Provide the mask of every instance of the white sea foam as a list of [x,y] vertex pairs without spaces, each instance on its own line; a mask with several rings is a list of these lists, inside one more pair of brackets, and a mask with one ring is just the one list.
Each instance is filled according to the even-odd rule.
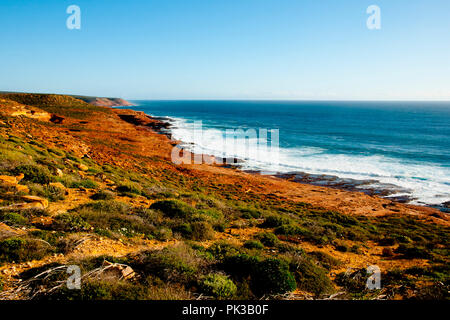
[[414,162],[374,155],[369,156],[363,155],[331,154],[329,150],[314,147],[284,148],[279,148],[279,155],[275,155],[269,150],[263,151],[251,150],[258,147],[257,141],[253,140],[246,143],[244,140],[236,142],[234,152],[226,154],[223,147],[219,142],[223,137],[223,131],[203,127],[203,135],[193,135],[193,123],[183,119],[177,118],[170,118],[173,127],[171,130],[173,139],[185,142],[185,147],[197,153],[211,154],[220,157],[235,157],[245,160],[244,169],[283,173],[296,171],[314,174],[323,174],[359,180],[377,180],[372,186],[376,188],[378,184],[386,188],[386,184],[401,187],[403,191],[392,196],[407,195],[416,199],[412,203],[437,205],[450,200],[450,168],[424,163]]

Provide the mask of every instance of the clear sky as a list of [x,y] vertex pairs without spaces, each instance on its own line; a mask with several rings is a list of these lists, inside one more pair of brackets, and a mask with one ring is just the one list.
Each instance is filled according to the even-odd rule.
[[[375,99],[435,99],[450,100],[450,0],[172,0],[0,0],[0,90],[8,91],[69,93],[102,96],[118,96],[130,99]],[[67,7],[74,4],[81,8],[81,30],[70,30],[66,27]],[[377,4],[381,10],[381,30],[369,30],[366,25],[368,5]]]

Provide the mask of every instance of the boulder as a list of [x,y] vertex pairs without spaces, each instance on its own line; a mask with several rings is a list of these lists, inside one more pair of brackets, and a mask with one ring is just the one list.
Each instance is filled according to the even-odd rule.
[[105,268],[103,272],[103,277],[114,278],[119,279],[123,279],[127,280],[132,278],[136,275],[135,274],[134,270],[130,267],[126,265],[119,264],[113,263],[110,262],[105,260],[102,266]]
[[22,192],[28,194],[30,192],[29,188],[25,185],[23,185],[17,184],[15,187],[18,192]]
[[47,199],[36,196],[22,196],[21,198],[28,203],[33,204],[40,204],[43,208],[47,208],[48,206],[48,201]]
[[63,171],[61,169],[57,168],[56,167],[55,173],[56,171],[56,175],[59,177],[62,177],[63,175]]
[[40,202],[28,202],[30,203],[24,202],[26,203],[22,203],[12,204],[8,206],[4,207],[0,207],[0,210],[20,210],[39,209],[45,209],[44,205]]
[[18,236],[23,234],[25,233],[21,230],[17,230],[12,228],[5,224],[0,222],[0,240],[6,239],[12,237]]
[[115,184],[114,181],[113,181],[109,179],[105,179],[104,182],[108,185],[114,185]]
[[2,184],[9,185],[16,185],[18,182],[16,178],[17,177],[10,176],[0,175],[0,181]]
[[53,182],[48,185],[62,190],[63,192],[64,190],[65,195],[68,195],[69,193],[69,191],[62,183],[58,182]]
[[84,171],[88,171],[89,168],[87,168],[89,167],[83,164],[78,164],[76,165],[79,170]]
[[22,174],[18,175],[20,176],[11,176],[1,175],[0,178],[0,182],[1,184],[6,186],[13,187],[19,192],[29,193],[29,189],[27,186],[23,185],[19,185],[18,183],[23,179],[24,175]]

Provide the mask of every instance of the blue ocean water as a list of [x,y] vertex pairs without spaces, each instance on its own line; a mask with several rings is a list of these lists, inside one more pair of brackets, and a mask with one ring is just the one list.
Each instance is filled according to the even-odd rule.
[[[138,105],[132,108],[154,116],[168,118],[173,124],[172,132],[173,138],[198,145],[205,153],[223,156],[223,148],[217,141],[219,132],[223,132],[227,129],[278,129],[280,151],[276,168],[267,154],[246,158],[245,168],[250,169],[283,172],[302,172],[329,175],[345,178],[369,180],[374,187],[392,188],[394,196],[406,195],[414,199],[414,203],[439,204],[450,201],[450,102],[342,102],[304,101],[300,102],[286,101],[133,101]],[[192,126],[195,121],[202,121],[203,130],[208,133],[201,138],[192,136]],[[245,158],[238,149],[233,156]]]

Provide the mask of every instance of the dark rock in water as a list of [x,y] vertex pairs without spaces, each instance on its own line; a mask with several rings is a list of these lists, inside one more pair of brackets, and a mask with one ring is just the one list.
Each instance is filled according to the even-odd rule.
[[246,162],[243,160],[235,157],[231,158],[225,158],[217,157],[216,159],[221,162],[225,165],[232,165],[239,164],[243,164]]
[[[337,176],[321,174],[310,174],[303,172],[291,172],[287,173],[281,173],[273,174],[273,176],[295,182],[327,187],[350,191],[362,192],[369,195],[374,195],[386,198],[398,202],[407,203],[416,199],[409,196],[410,190],[404,189],[392,184],[382,184],[377,180],[372,179],[362,180],[347,178],[341,178]],[[256,174],[257,173],[261,174],[261,172],[252,170],[253,171],[247,170],[247,172]],[[389,197],[390,195],[402,193],[404,195]]]
[[376,195],[384,197],[400,192],[407,192],[407,190],[401,190],[398,186],[385,184],[386,185],[380,185],[378,180],[360,180],[348,178],[341,178],[337,176],[318,174],[310,174],[302,172],[290,172],[292,173],[278,174],[274,176],[281,178],[290,180],[296,182],[310,184],[320,186],[331,187],[351,191],[356,191],[363,192],[369,195]]
[[133,125],[147,127],[158,133],[166,135],[169,139],[173,138],[169,130],[172,125],[168,122],[155,119],[149,116],[142,112],[137,112],[134,114],[119,114],[118,116],[123,120]]
[[437,209],[441,211],[442,212],[446,213],[450,213],[450,201],[446,201],[448,202],[445,202],[439,205],[434,205],[430,207],[432,207]]
[[417,198],[414,198],[408,195],[399,195],[401,196],[384,197],[387,199],[397,202],[404,203],[408,203],[414,200],[417,200]]

